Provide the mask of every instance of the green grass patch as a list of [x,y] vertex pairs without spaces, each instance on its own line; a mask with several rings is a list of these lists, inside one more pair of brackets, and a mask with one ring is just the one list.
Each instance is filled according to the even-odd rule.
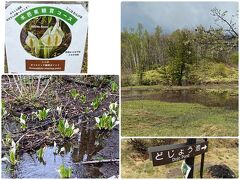
[[186,103],[172,103],[148,100],[144,100],[140,101],[127,101],[122,103],[122,124],[121,124],[123,136],[238,136],[238,112],[231,110],[227,110],[223,108],[213,107],[207,107],[203,105],[198,104]]

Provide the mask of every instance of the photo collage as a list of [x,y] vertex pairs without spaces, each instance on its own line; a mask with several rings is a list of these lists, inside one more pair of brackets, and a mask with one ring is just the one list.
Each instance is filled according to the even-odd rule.
[[202,178],[206,179],[219,178],[239,178],[239,99],[238,95],[239,67],[239,1],[135,1],[107,0],[72,1],[30,0],[28,1],[1,1],[2,17],[4,25],[0,37],[3,50],[1,65],[1,174],[1,179],[59,179],[63,178],[80,179],[154,179]]

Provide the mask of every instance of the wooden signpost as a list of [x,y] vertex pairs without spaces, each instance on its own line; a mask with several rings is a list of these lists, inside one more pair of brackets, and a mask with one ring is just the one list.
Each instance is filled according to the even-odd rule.
[[[186,178],[193,178],[194,166],[194,156],[191,157],[186,159],[185,162],[190,168],[190,170],[188,174],[184,174]],[[196,143],[196,139],[187,139],[187,143],[185,144],[190,145],[194,145]],[[204,147],[206,147],[205,145]]]
[[[202,154],[201,155],[201,159],[200,172],[200,178],[203,178],[203,174],[204,162],[205,153],[204,153]],[[203,140],[207,142],[207,138],[206,138]]]
[[[154,166],[158,166],[167,164],[182,160],[185,160],[185,162],[191,169],[187,176],[188,178],[192,178],[193,177],[194,165],[194,157],[198,155],[202,155],[206,152],[208,151],[208,141],[206,140],[202,140],[196,141],[196,139],[187,139],[187,142],[182,144],[165,145],[161,146],[151,147],[148,150],[150,158],[151,161],[152,159],[153,165]],[[203,169],[203,162],[204,158],[202,158],[201,169]],[[202,177],[202,172],[200,172],[200,173]]]

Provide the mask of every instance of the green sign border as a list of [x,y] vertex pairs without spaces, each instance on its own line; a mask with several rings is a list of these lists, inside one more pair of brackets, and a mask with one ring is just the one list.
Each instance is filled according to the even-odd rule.
[[40,16],[45,16],[43,15],[50,16],[55,16],[60,18],[72,25],[74,25],[77,21],[78,19],[68,12],[62,9],[56,7],[44,6],[40,6],[42,7],[38,7],[30,9],[17,16],[15,19],[19,25],[20,25],[29,20],[35,17]]

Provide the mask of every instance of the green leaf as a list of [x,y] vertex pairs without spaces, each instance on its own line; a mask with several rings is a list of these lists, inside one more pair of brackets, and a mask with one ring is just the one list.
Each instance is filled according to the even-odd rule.
[[26,124],[22,124],[21,127],[21,129],[25,130],[27,127],[27,125]]
[[72,171],[71,167],[67,168],[62,164],[58,170],[59,174],[61,178],[71,178],[72,175]]
[[70,93],[74,100],[76,100],[78,96],[80,96],[76,89],[72,89],[70,92]]
[[98,109],[98,108],[100,105],[100,101],[101,101],[99,97],[97,96],[93,101],[91,104],[92,105],[94,110]]
[[2,101],[1,106],[1,117],[5,117],[3,116],[7,115],[6,105],[5,101]]
[[48,115],[48,113],[50,110],[51,109],[46,109],[44,108],[43,110],[39,110],[37,114],[37,116],[39,119],[41,121],[46,119]]
[[61,119],[59,120],[58,129],[63,136],[64,138],[65,136],[65,126],[64,119]]
[[82,103],[86,103],[86,99],[87,101],[86,96],[87,95],[82,95],[81,94],[80,99]]
[[71,137],[73,134],[73,130],[69,127],[65,129],[65,136],[67,137]]
[[78,132],[78,128],[76,128],[75,130],[74,125],[73,123],[72,126],[69,125],[67,120],[61,119],[59,120],[58,129],[59,131],[64,138],[67,137],[72,137],[74,134],[74,132]]
[[41,149],[37,150],[37,155],[39,160],[42,160],[44,155],[44,149],[46,148],[39,148]]
[[17,161],[15,157],[15,150],[13,149],[12,148],[9,152],[9,158],[10,162],[12,165],[16,165]]
[[118,89],[118,84],[116,82],[112,81],[111,84],[111,88],[112,92],[116,92]]
[[96,124],[97,128],[102,129],[110,130],[118,123],[115,121],[113,121],[115,117],[113,117],[109,114],[105,113],[100,117],[99,117],[94,118],[96,119]]

